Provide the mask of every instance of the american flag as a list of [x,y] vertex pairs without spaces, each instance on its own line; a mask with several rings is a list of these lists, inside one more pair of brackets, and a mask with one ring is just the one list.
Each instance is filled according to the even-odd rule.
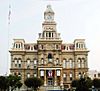
[[9,5],[9,9],[8,16],[8,24],[10,24],[10,20],[11,14],[11,5]]
[[50,69],[48,72],[48,76],[51,77],[53,76],[53,73]]

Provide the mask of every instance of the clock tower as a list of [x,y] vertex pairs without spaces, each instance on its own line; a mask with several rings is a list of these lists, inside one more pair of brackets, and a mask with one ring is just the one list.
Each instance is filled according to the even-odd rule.
[[56,22],[54,20],[54,12],[51,7],[51,5],[47,5],[46,9],[44,13],[44,23],[43,21],[42,26],[43,32],[41,33],[39,33],[39,40],[43,39],[41,40],[48,40],[46,41],[51,40],[60,40],[61,38],[60,37],[60,33],[57,33],[56,28]]

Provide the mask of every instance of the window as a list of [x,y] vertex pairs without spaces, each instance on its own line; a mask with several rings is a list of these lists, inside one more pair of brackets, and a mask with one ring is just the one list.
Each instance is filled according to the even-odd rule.
[[34,45],[34,50],[37,50],[38,48],[38,46],[36,45]]
[[19,68],[21,68],[21,64],[19,64]]
[[16,49],[18,47],[17,43],[16,45]]
[[37,60],[35,58],[34,63],[35,66],[37,64]]
[[66,68],[66,60],[63,60],[63,68]]
[[41,64],[44,64],[44,59],[42,58],[41,60]]
[[19,43],[19,47],[20,49],[20,45]]
[[46,37],[48,37],[48,33],[46,33]]
[[17,67],[17,59],[14,59],[15,63],[15,67]]
[[81,68],[81,59],[79,57],[78,62],[78,68]]
[[60,70],[57,70],[57,76],[60,76]]
[[59,63],[59,59],[57,57],[56,62],[57,66]]
[[36,67],[38,66],[34,66],[34,69],[38,68]]
[[51,37],[51,33],[49,31],[49,37]]
[[70,65],[69,59],[67,62],[66,60],[67,63],[66,64],[68,69]]
[[27,68],[31,67],[30,66],[30,59],[27,59]]
[[30,59],[27,60],[27,65],[30,65]]
[[27,73],[27,78],[30,78],[30,73]]
[[72,72],[70,72],[70,80],[72,80],[72,76],[73,78]]
[[56,45],[56,49],[59,49],[59,47],[60,46]]
[[18,66],[20,69],[21,65],[21,59],[19,57],[18,62]]
[[37,74],[34,74],[34,77],[37,77]]
[[44,70],[40,70],[40,76],[44,76]]
[[96,74],[94,74],[95,79],[96,78]]
[[52,62],[52,54],[50,52],[48,55],[48,61],[51,62]]
[[76,47],[78,48],[78,43],[76,43]]
[[19,59],[19,60],[18,64],[20,69],[21,66],[21,59]]
[[21,73],[18,73],[18,76],[21,77]]
[[78,72],[80,73],[78,74],[80,79],[82,76],[81,72]]
[[73,64],[72,59],[69,60],[70,68],[73,68]]
[[53,38],[53,34],[52,32],[52,36]]
[[81,61],[82,67],[83,69],[85,66],[85,60],[86,59],[82,58],[82,63]]
[[98,73],[98,77],[100,77],[100,73]]
[[63,76],[63,80],[66,81],[67,79],[66,73],[64,73]]
[[42,44],[41,47],[43,49],[44,49]]
[[83,44],[81,44],[81,48],[83,48]]

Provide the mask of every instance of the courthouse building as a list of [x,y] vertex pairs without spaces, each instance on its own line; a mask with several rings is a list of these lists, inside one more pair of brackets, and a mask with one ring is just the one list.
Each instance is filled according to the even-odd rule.
[[36,43],[26,43],[24,39],[14,39],[14,41],[12,49],[9,51],[11,55],[11,66],[10,70],[11,74],[21,76],[23,84],[26,78],[33,77],[38,77],[43,79],[44,81],[44,86],[69,86],[72,80],[80,78],[82,76],[87,76],[88,68],[88,52],[89,52],[86,47],[85,40],[86,39],[76,39],[72,42],[74,43],[63,43],[59,33],[57,31],[56,25],[57,27],[57,25],[54,19],[54,16],[55,14],[50,5],[47,5],[46,9],[44,13],[44,21],[42,24],[42,30],[40,34],[39,32],[39,36]]

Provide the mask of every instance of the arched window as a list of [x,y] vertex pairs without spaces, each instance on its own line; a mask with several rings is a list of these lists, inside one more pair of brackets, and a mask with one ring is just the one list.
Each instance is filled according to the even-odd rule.
[[59,58],[56,59],[56,63],[58,66],[59,62]]
[[82,58],[82,63],[81,61],[82,67],[83,69],[85,66],[85,60],[86,59]]
[[16,48],[18,48],[18,44],[16,44]]
[[70,68],[73,68],[73,60],[71,59],[69,59],[69,62]]
[[30,73],[27,73],[27,78],[30,78]]
[[40,70],[40,76],[44,76],[44,70]]
[[63,68],[66,68],[66,60],[64,58],[63,63]]
[[30,66],[31,61],[28,57],[27,62],[27,68],[31,67]]
[[67,74],[65,72],[63,75],[63,79],[66,83],[67,78]]
[[83,77],[82,76],[81,72],[79,72],[79,78]]
[[14,58],[14,62],[16,68],[17,66],[17,58]]
[[34,59],[34,65],[38,64],[37,63],[37,61],[38,60]]
[[59,47],[60,46],[56,45],[56,49],[59,49]]
[[81,59],[79,57],[77,63],[78,61],[78,68],[81,68]]
[[70,63],[68,59],[66,62],[67,69],[68,68],[70,68]]
[[78,43],[76,43],[76,48],[78,48]]
[[21,65],[21,58],[18,58],[18,66],[20,69]]
[[20,49],[20,45],[19,43],[19,47]]
[[41,64],[44,64],[44,60],[45,59],[41,58]]
[[21,77],[21,73],[18,73],[18,76]]
[[70,80],[72,80],[73,76],[72,72],[70,72]]
[[51,62],[52,62],[52,54],[50,52],[48,55],[48,61]]
[[49,39],[51,36],[51,32],[49,32]]

